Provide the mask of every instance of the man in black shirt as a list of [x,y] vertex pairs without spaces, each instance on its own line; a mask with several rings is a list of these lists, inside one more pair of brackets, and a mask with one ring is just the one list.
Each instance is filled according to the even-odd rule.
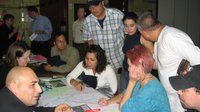
[[6,87],[0,90],[0,110],[3,112],[47,112],[72,112],[72,110],[68,105],[64,104],[59,105],[56,107],[35,107],[35,106],[38,102],[38,100],[42,91],[41,87],[39,85],[39,80],[35,73],[34,74],[33,70],[27,67],[13,67],[8,74],[6,81]]

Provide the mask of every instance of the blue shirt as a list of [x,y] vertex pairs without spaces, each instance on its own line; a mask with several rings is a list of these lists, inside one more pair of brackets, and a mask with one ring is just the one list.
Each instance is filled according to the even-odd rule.
[[40,15],[39,17],[32,22],[29,30],[32,34],[33,33],[37,30],[40,30],[45,31],[45,34],[40,34],[33,40],[38,41],[48,41],[51,37],[52,30],[52,26],[50,21],[47,17],[43,16]]
[[137,82],[133,91],[131,98],[126,101],[125,103],[122,107],[122,112],[170,112],[170,107],[167,95],[165,90],[158,80],[156,79],[154,79],[149,82],[141,88],[140,87],[140,82]]

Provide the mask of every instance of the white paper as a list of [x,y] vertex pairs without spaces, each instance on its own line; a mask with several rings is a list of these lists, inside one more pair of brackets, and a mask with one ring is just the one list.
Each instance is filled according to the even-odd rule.
[[34,33],[29,37],[32,42],[38,35],[39,34]]
[[101,112],[120,112],[118,108],[118,104],[115,104],[107,106],[102,106],[98,105],[98,99],[103,98],[101,97],[108,98],[94,89],[93,88],[85,87],[85,89],[83,92],[77,91],[74,87],[64,86],[64,87],[49,89],[51,90],[42,93],[40,98],[39,101],[38,106],[51,107],[53,107],[59,104],[64,103],[65,103],[73,107],[74,106],[76,106],[86,104],[92,109],[97,109],[97,108],[101,110]]

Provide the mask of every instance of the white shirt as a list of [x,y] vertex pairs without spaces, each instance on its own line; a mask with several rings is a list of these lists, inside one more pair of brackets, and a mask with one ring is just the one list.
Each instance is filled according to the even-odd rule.
[[154,58],[156,62],[156,64],[158,68],[158,72],[160,80],[167,92],[170,103],[171,108],[171,112],[183,112],[184,110],[181,105],[176,91],[174,90],[169,82],[169,77],[178,75],[177,74],[177,70],[180,63],[182,59],[186,59],[193,65],[200,64],[200,49],[196,46],[194,44],[189,36],[185,33],[175,28],[167,26],[165,26],[161,32],[158,38],[157,42],[155,42],[154,49]]
[[81,44],[86,42],[83,40],[83,21],[77,20],[73,23],[72,27],[73,33],[74,43]]
[[117,90],[117,79],[115,73],[113,69],[110,65],[107,65],[104,71],[102,71],[99,75],[98,73],[94,74],[92,73],[94,72],[90,69],[84,68],[83,65],[83,61],[79,63],[72,72],[67,75],[67,85],[72,86],[70,83],[71,78],[72,79],[76,79],[79,75],[81,75],[82,72],[85,72],[85,75],[90,75],[94,76],[95,75],[97,78],[97,85],[96,89],[101,88],[107,87],[109,86],[114,94]]

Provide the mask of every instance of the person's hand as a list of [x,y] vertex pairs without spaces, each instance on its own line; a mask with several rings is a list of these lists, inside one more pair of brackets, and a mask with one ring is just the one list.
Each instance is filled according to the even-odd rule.
[[94,44],[94,40],[92,39],[90,40],[88,40],[88,45],[93,45]]
[[50,64],[46,64],[43,66],[46,71],[52,71],[52,66]]
[[101,98],[98,100],[98,104],[101,106],[107,106],[109,104],[107,100],[105,98]]
[[85,88],[82,82],[76,81],[75,81],[73,85],[74,86],[76,90],[81,91],[83,91]]
[[61,104],[57,106],[56,107],[54,112],[73,112],[72,108],[66,104]]
[[137,66],[133,65],[131,65],[133,66],[129,68],[129,73],[130,81],[133,82],[140,80],[140,76],[141,77]]

